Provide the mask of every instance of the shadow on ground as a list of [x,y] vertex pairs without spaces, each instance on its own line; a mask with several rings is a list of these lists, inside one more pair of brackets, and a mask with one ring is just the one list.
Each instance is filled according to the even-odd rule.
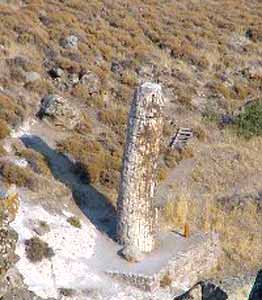
[[21,139],[25,146],[34,150],[40,153],[48,160],[52,174],[58,180],[71,189],[74,200],[83,212],[96,227],[100,231],[107,234],[110,238],[115,240],[116,234],[116,215],[114,207],[109,202],[107,198],[92,186],[86,182],[83,182],[83,177],[78,169],[79,164],[73,162],[66,156],[49,147],[48,144],[39,137],[34,135],[32,136],[23,136]]

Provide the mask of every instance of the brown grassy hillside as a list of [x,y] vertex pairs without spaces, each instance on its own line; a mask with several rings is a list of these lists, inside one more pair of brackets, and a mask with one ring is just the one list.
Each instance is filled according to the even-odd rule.
[[[58,151],[68,154],[76,160],[90,183],[107,195],[114,204],[116,198],[125,132],[127,114],[132,93],[138,83],[149,79],[160,83],[169,101],[163,141],[167,146],[170,137],[178,126],[192,127],[195,133],[194,141],[184,151],[171,153],[163,146],[158,177],[160,182],[166,180],[174,168],[189,158],[195,163],[188,171],[188,180],[183,186],[176,184],[176,178],[171,185],[171,196],[165,209],[166,223],[171,222],[177,229],[184,221],[185,208],[189,202],[192,208],[187,216],[193,229],[216,230],[221,234],[225,255],[231,270],[239,269],[250,270],[261,264],[261,198],[262,186],[261,151],[262,141],[260,136],[248,140],[238,135],[232,126],[221,126],[221,115],[230,114],[248,101],[261,99],[262,85],[262,3],[258,0],[235,0],[145,1],[98,0],[24,1],[8,0],[0,3],[0,138],[7,136],[12,128],[16,128],[27,118],[38,111],[41,98],[50,93],[62,95],[80,107],[85,117],[80,126],[69,132],[64,139],[57,143]],[[79,40],[76,47],[68,48],[64,46],[65,39],[73,34]],[[40,160],[44,168],[44,173],[48,174],[43,158],[34,155],[34,160]],[[32,71],[40,75],[35,81],[29,78]],[[58,67],[64,74],[58,77],[53,74]],[[14,177],[7,165],[3,170],[9,170],[7,181]],[[85,84],[81,78],[87,74],[91,75]],[[170,128],[170,119],[175,121],[176,128]]]

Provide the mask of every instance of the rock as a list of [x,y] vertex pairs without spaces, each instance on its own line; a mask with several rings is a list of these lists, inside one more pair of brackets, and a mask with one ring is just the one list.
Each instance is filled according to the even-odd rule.
[[190,290],[187,295],[187,298],[184,299],[197,300],[202,300],[202,288],[200,284],[197,285]]
[[197,284],[187,292],[184,294],[174,298],[173,300],[203,300],[202,295],[202,289],[201,284]]
[[231,115],[222,115],[220,122],[221,125],[228,125],[233,124],[235,120],[233,119],[235,118]]
[[[29,291],[25,288],[15,288],[7,292],[2,298],[1,296],[1,300],[42,300],[42,298],[41,298],[33,293],[34,292]],[[46,300],[55,300],[50,298],[49,298]]]
[[144,256],[137,248],[129,246],[127,246],[123,248],[120,253],[127,261],[133,263],[138,262],[142,260],[143,260]]
[[63,76],[64,74],[64,73],[63,69],[62,69],[58,67],[56,67],[52,68],[49,72],[49,73],[52,78],[59,78]]
[[86,85],[88,89],[90,94],[94,94],[99,93],[99,91],[101,87],[101,83],[99,77],[95,74],[91,72],[87,72],[87,73],[83,75],[80,79],[80,83]]
[[75,85],[79,82],[79,78],[78,74],[72,73],[74,74],[69,74],[68,78],[70,83],[70,84]]
[[39,235],[40,236],[42,236],[47,233],[50,232],[50,228],[48,224],[44,221],[38,220],[34,220],[32,223],[32,227],[33,231]]
[[16,189],[16,187],[13,183],[10,188],[7,191],[1,190],[0,201],[0,213],[1,211],[0,218],[0,226],[4,226],[4,224],[8,224],[14,220],[18,211],[19,207],[19,198]]
[[113,61],[111,65],[111,70],[113,73],[120,74],[124,71],[124,67],[123,64],[119,63],[121,62]]
[[10,267],[17,261],[17,257],[15,253],[16,244],[18,237],[16,232],[8,225],[1,224],[3,225],[0,228],[0,278],[5,275],[5,274]]
[[202,285],[203,300],[224,300],[228,299],[228,296],[226,292],[220,287],[211,282],[206,281],[208,282],[203,282]]
[[67,127],[67,128],[72,129],[80,122],[80,114],[78,110],[70,104],[68,100],[60,96],[56,95],[47,95],[42,99],[41,103],[41,107],[39,112],[38,115],[41,119],[46,117],[50,119],[55,122],[56,125]]
[[15,267],[11,267],[6,273],[0,281],[0,298],[4,296],[6,294],[11,290],[15,288],[19,288],[23,287],[23,278],[22,276]]
[[[232,277],[226,278],[221,281],[213,281],[215,282],[207,281],[203,281],[199,283],[183,295],[174,298],[174,300],[237,300],[262,300],[262,270],[258,272],[256,279],[252,276]],[[253,281],[254,282],[253,289],[252,286]]]
[[26,72],[25,75],[25,79],[26,83],[28,83],[36,81],[41,79],[41,77],[39,73],[35,72]]
[[67,37],[61,41],[61,46],[65,48],[66,49],[77,48],[78,44],[78,37],[74,35],[71,35]]
[[184,294],[173,299],[176,300],[224,300],[229,299],[227,295],[221,288],[210,282],[201,282],[197,284],[187,292]]
[[255,66],[251,66],[248,70],[248,74],[250,78],[250,79],[261,80],[262,80],[262,66],[256,65]]

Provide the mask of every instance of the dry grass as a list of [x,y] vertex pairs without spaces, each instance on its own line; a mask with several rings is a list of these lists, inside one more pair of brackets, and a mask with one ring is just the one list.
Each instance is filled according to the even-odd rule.
[[236,274],[240,272],[247,272],[255,269],[260,263],[262,258],[260,248],[262,240],[261,227],[262,209],[261,204],[260,193],[262,186],[258,180],[262,174],[260,153],[262,138],[255,138],[247,142],[243,139],[240,139],[229,132],[225,132],[223,142],[207,146],[201,151],[194,155],[197,162],[192,173],[192,181],[189,181],[183,188],[173,185],[177,195],[175,199],[170,198],[163,211],[164,221],[164,225],[181,232],[185,223],[189,223],[190,227],[194,231],[200,230],[205,232],[214,231],[219,233],[225,258],[221,261],[220,273],[227,273]]
[[113,108],[109,110],[101,110],[98,115],[98,119],[104,124],[111,128],[114,132],[114,133],[118,135],[121,140],[123,141],[125,137],[125,130],[127,122],[127,111],[126,109],[116,108],[117,109]]

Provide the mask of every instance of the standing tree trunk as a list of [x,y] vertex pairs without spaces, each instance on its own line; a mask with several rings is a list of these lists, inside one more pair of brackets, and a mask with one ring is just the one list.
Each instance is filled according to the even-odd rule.
[[163,125],[163,110],[164,102],[160,85],[151,83],[145,83],[136,89],[129,116],[127,135],[123,162],[120,187],[117,205],[118,215],[118,236],[119,242],[127,248],[134,249],[140,252],[146,253],[150,252],[154,249],[155,241],[155,212],[153,202],[156,178],[156,171],[159,154]]

